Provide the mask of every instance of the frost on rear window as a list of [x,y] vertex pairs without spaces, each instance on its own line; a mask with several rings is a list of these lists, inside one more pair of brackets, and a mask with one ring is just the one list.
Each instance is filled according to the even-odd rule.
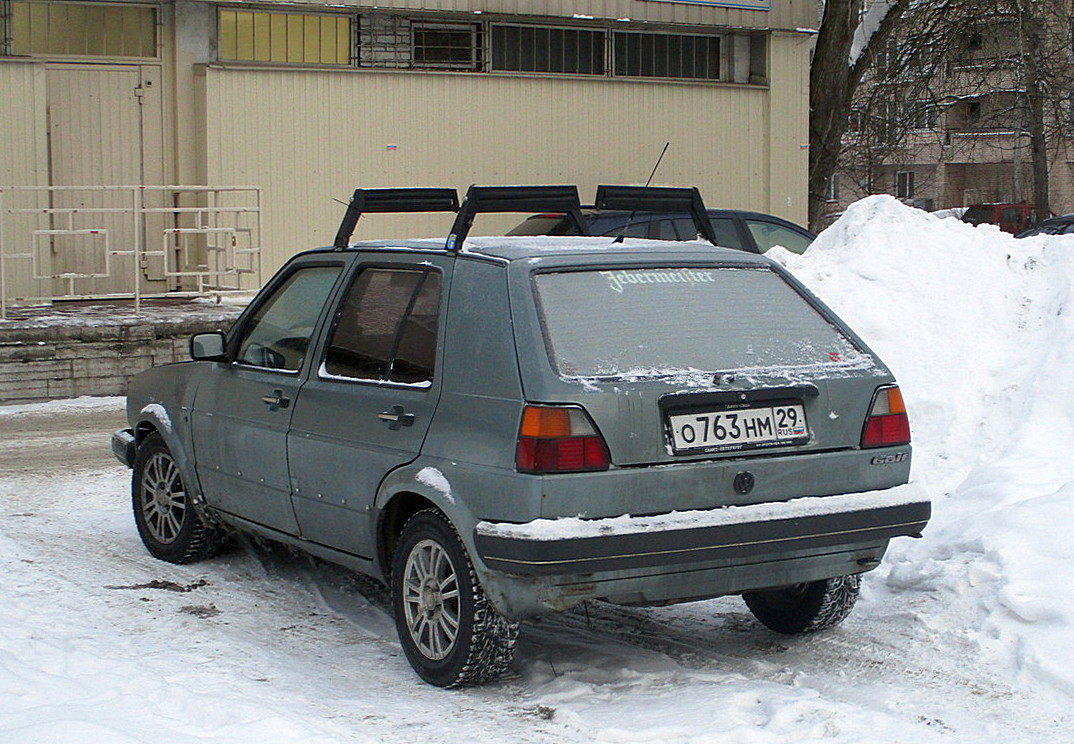
[[776,272],[766,268],[687,268],[683,267],[546,273],[535,275],[536,291],[549,355],[559,375],[570,378],[644,379],[657,377],[706,378],[713,372],[764,372],[808,369],[823,375],[873,366],[872,359],[855,346],[847,336],[829,322]]

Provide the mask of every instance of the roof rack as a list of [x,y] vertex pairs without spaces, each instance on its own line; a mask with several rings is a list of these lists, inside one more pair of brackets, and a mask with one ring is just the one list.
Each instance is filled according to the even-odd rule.
[[619,210],[635,212],[665,212],[690,214],[694,221],[698,234],[716,246],[718,241],[699,191],[697,187],[669,187],[600,185],[597,189],[595,204],[597,210]]
[[437,212],[443,211],[458,212],[460,208],[457,191],[451,188],[399,188],[365,189],[360,188],[355,190],[336,235],[333,245],[336,250],[343,250],[347,248],[357,223],[361,215],[367,213]]
[[457,215],[445,248],[452,253],[460,249],[472,225],[475,215],[479,213],[514,212],[561,212],[570,216],[578,230],[578,235],[588,235],[588,229],[581,212],[581,204],[576,186],[474,186],[470,187]]

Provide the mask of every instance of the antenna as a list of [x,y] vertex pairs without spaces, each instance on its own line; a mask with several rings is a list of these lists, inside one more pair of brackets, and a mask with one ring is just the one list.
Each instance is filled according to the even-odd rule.
[[[670,144],[669,140],[665,144],[645,184],[645,188],[649,187],[662,160]],[[613,243],[623,243],[626,231],[630,228],[636,215],[636,210],[633,210],[622,230]]]

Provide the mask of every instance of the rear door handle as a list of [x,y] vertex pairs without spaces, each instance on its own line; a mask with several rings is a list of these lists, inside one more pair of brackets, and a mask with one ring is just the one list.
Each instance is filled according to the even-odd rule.
[[387,423],[390,430],[396,430],[404,426],[413,426],[415,418],[414,414],[405,412],[405,409],[400,405],[393,405],[389,411],[378,414],[379,419]]
[[276,389],[269,395],[264,396],[260,399],[269,406],[269,410],[274,412],[280,409],[289,407],[290,399],[284,396],[283,390]]

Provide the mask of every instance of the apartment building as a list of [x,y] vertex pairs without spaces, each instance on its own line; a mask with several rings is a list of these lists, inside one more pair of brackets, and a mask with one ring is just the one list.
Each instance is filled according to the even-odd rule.
[[1051,212],[1074,212],[1074,150],[1070,148],[1074,110],[1074,60],[1071,5],[1063,0],[1047,0],[1033,5],[1040,14],[1032,19],[1018,12],[1018,3],[977,4],[965,2],[947,8],[948,17],[911,18],[901,34],[883,50],[859,92],[846,137],[839,171],[829,190],[830,211],[837,212],[853,200],[870,193],[889,193],[925,210],[943,209],[984,202],[1037,202],[1034,165],[1040,159],[1046,168]]

